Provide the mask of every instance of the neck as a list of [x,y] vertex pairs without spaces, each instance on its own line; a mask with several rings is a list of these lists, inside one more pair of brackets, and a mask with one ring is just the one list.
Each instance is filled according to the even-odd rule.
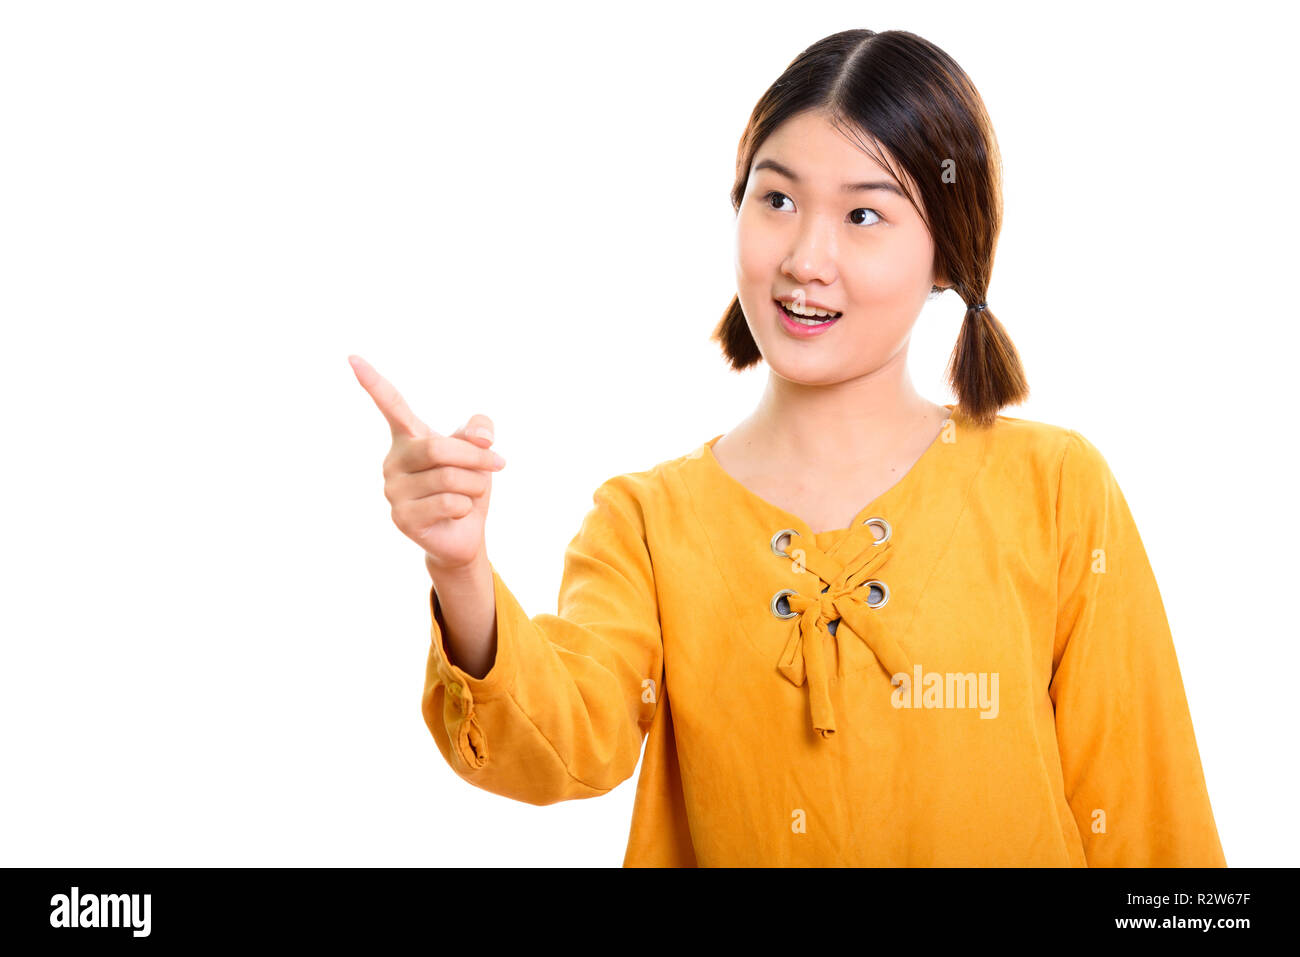
[[837,383],[814,385],[797,383],[770,372],[764,393],[754,413],[742,424],[746,442],[759,444],[771,455],[800,461],[825,474],[848,473],[879,464],[882,456],[904,444],[932,423],[936,434],[948,411],[924,398],[915,389],[907,373],[904,351],[886,366],[867,375]]

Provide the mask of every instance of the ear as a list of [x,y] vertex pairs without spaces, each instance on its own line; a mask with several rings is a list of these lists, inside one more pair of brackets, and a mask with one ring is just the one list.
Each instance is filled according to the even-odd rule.
[[937,265],[932,268],[932,286],[938,287],[941,291],[946,291],[952,288],[952,283]]

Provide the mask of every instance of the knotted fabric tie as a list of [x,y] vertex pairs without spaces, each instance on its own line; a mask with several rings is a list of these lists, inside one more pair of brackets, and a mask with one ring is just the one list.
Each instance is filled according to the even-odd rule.
[[[835,638],[839,677],[843,678],[843,644],[847,633],[866,644],[888,674],[912,673],[913,664],[897,640],[882,628],[875,611],[867,602],[872,589],[864,585],[885,562],[892,546],[891,538],[877,543],[871,526],[864,523],[848,533],[836,551],[855,556],[844,564],[803,539],[781,551],[819,579],[825,590],[811,597],[798,592],[786,596],[790,610],[798,615],[777,669],[797,687],[808,681],[811,716],[814,730],[825,739],[835,734],[834,712],[830,697],[823,641]],[[828,624],[837,618],[839,622],[833,635]]]

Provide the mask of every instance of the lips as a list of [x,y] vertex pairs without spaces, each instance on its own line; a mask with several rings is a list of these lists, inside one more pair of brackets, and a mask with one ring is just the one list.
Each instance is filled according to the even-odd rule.
[[797,316],[789,311],[786,307],[787,303],[781,300],[774,300],[785,315],[789,317],[792,321],[805,320],[815,320],[821,322],[830,322],[842,317],[843,313],[835,313],[831,316],[827,317],[813,316]]
[[840,318],[844,313],[836,311],[825,305],[817,302],[805,299],[791,297],[793,298],[777,298],[775,301],[783,308],[791,304],[797,303],[805,308],[816,309],[823,311],[833,313],[829,318]]

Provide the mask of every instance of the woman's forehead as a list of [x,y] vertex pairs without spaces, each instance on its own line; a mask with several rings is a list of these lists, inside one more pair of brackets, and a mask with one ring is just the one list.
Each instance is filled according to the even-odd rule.
[[751,168],[750,178],[766,170],[778,175],[801,187],[811,187],[820,191],[840,193],[847,197],[875,194],[892,194],[902,200],[916,195],[914,182],[900,165],[891,162],[886,152],[884,162],[868,153],[829,159],[824,154],[816,155],[804,149],[760,149]]
[[[833,123],[823,116],[802,114],[783,122],[755,153],[751,174],[761,167],[781,172],[797,182],[839,177],[846,192],[859,183],[884,178],[897,180],[906,191],[911,185],[906,173],[880,141],[867,132],[841,122]],[[835,140],[844,145],[842,149],[834,148]]]

